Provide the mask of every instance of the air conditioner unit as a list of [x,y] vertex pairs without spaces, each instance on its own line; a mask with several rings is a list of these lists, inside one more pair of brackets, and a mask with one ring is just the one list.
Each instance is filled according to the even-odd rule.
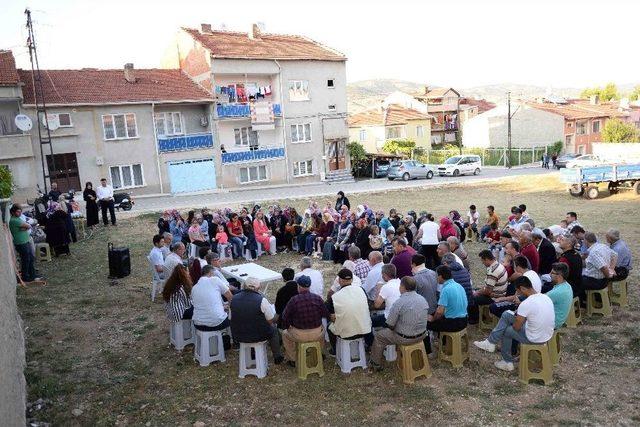
[[96,165],[99,166],[103,166],[104,164],[104,160],[102,156],[97,156],[96,159]]

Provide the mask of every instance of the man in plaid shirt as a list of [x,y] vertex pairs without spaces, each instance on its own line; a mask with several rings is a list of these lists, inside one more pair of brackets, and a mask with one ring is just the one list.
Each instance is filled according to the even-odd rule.
[[285,329],[282,334],[283,343],[285,350],[285,356],[290,366],[295,366],[297,347],[296,343],[301,342],[309,342],[318,341],[322,349],[324,342],[324,331],[322,325],[322,318],[329,318],[329,312],[321,297],[315,294],[310,292],[311,280],[307,275],[301,275],[296,280],[298,287],[298,295],[294,296],[287,304],[282,315],[282,324]]
[[365,280],[371,268],[371,267],[368,261],[361,258],[361,250],[356,246],[351,246],[348,250],[348,254],[349,258],[355,265],[354,270],[354,274],[363,281]]
[[582,291],[581,300],[586,301],[586,290],[600,290],[606,288],[615,271],[614,269],[617,262],[617,254],[608,246],[598,242],[595,234],[591,232],[587,232],[584,239],[588,250],[588,255],[585,260],[584,264],[585,266],[582,277]]

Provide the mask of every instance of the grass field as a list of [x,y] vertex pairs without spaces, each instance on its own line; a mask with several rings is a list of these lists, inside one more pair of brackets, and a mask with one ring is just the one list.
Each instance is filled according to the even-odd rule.
[[[554,370],[554,385],[520,385],[516,374],[499,371],[492,366],[498,356],[471,348],[471,360],[458,370],[431,360],[432,378],[404,386],[394,365],[379,373],[357,371],[343,376],[330,357],[325,362],[325,377],[298,381],[293,367],[270,365],[269,375],[264,380],[238,378],[237,350],[228,352],[226,363],[201,368],[193,362],[192,346],[180,354],[168,345],[168,327],[161,302],[150,303],[150,282],[146,259],[152,235],[157,232],[155,214],[120,221],[117,228],[101,229],[90,238],[72,246],[72,256],[37,266],[50,282],[45,286],[18,290],[18,302],[26,331],[28,399],[31,419],[61,425],[191,425],[199,421],[207,424],[443,424],[447,425],[508,424],[640,424],[640,338],[638,304],[638,266],[630,277],[630,307],[624,310],[614,307],[614,317],[586,319],[582,325],[565,335],[560,366]],[[426,210],[440,217],[455,208],[464,214],[472,202],[481,208],[492,203],[503,218],[510,206],[525,203],[538,225],[552,225],[563,219],[567,210],[577,211],[582,225],[602,236],[610,226],[617,226],[631,247],[636,261],[640,260],[639,198],[627,192],[593,201],[571,198],[553,177],[545,177],[496,184],[386,192],[350,197],[353,205],[365,202],[377,209]],[[108,241],[131,248],[133,274],[119,281],[109,281],[106,254]],[[262,256],[259,263],[278,271],[287,266],[297,267],[299,255]],[[475,282],[480,283],[483,269],[476,255],[484,246],[476,243],[468,245]],[[324,271],[326,289],[338,270],[333,263],[316,263]],[[470,326],[471,340],[483,338],[487,335]],[[304,208],[308,200],[279,201]],[[268,297],[273,302],[277,286],[270,286]]]

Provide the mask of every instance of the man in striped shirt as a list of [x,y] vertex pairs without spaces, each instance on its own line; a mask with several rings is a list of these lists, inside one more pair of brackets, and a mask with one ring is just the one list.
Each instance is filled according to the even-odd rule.
[[490,250],[485,249],[479,253],[480,260],[487,269],[484,287],[474,292],[474,300],[476,307],[470,311],[470,323],[477,323],[479,314],[477,306],[484,305],[489,305],[493,303],[496,298],[504,297],[507,290],[507,284],[508,274],[506,269],[502,264],[498,263],[493,254]]

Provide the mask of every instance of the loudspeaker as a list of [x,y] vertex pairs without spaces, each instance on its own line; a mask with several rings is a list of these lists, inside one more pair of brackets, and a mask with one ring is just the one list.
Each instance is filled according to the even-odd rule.
[[109,243],[108,246],[109,278],[122,278],[128,276],[131,270],[130,255],[129,248],[123,247],[113,247],[113,243]]

